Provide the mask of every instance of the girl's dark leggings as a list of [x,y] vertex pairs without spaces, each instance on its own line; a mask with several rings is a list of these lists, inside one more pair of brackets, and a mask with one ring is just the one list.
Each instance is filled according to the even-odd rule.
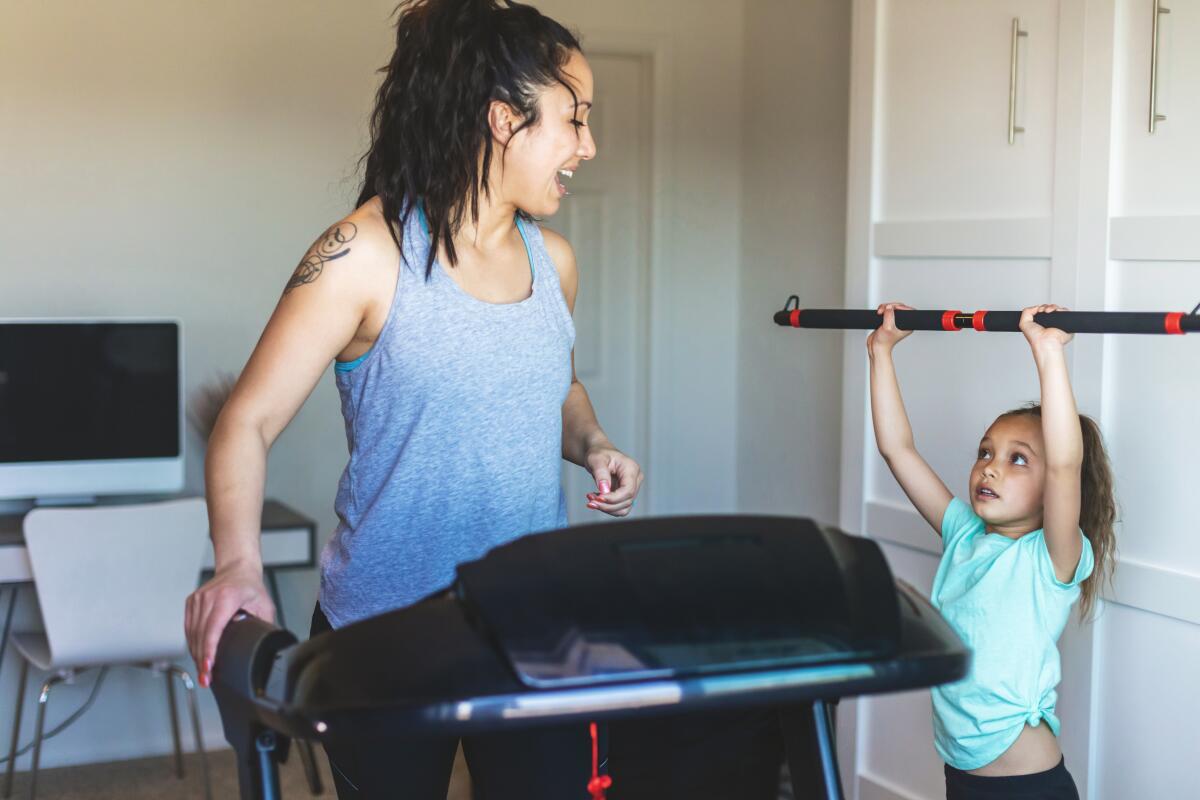
[[947,800],[1000,800],[1005,797],[1014,800],[1079,800],[1077,787],[1061,759],[1057,766],[1047,771],[1026,775],[995,777],[987,777],[970,774],[945,765]]

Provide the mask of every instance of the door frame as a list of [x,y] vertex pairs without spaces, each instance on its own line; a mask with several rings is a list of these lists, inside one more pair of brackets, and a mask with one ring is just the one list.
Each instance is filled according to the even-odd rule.
[[664,395],[661,385],[655,381],[656,365],[667,362],[666,343],[654,321],[668,319],[668,298],[672,295],[667,236],[671,207],[669,186],[673,168],[670,144],[673,134],[669,111],[673,97],[671,77],[674,52],[670,40],[662,35],[603,30],[589,33],[583,43],[586,56],[638,58],[648,67],[647,105],[650,139],[648,151],[649,165],[644,165],[642,190],[647,198],[650,217],[644,228],[644,269],[639,279],[639,290],[643,299],[636,335],[646,345],[637,353],[641,362],[638,368],[641,398],[637,398],[636,441],[613,443],[636,459],[647,476],[644,497],[639,497],[639,512],[648,515],[654,513],[656,504],[653,487],[657,454],[666,443],[656,438],[656,433],[666,428],[656,422],[665,418]]

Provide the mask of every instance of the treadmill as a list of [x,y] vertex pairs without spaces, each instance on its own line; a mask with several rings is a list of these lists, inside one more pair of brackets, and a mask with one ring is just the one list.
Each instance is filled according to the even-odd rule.
[[298,642],[292,634],[243,613],[226,627],[218,648],[212,683],[227,738],[237,754],[241,800],[279,799],[278,763],[287,757],[289,739],[324,741],[471,734],[545,724],[584,723],[758,706],[779,708],[796,796],[842,800],[831,709],[839,698],[933,686],[963,678],[969,668],[969,652],[923,595],[893,577],[877,543],[802,518],[740,515],[655,518],[584,526],[524,536],[458,568],[454,585],[413,605]]

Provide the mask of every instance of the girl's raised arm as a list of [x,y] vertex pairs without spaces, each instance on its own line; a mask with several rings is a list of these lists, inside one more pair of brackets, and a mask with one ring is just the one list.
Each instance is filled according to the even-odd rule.
[[895,303],[885,303],[877,311],[884,316],[884,323],[867,338],[867,346],[870,362],[870,387],[872,418],[878,449],[898,483],[918,511],[940,536],[943,515],[952,498],[951,492],[915,448],[911,427],[903,402],[892,356],[893,347],[912,332],[896,329],[893,311],[910,307]]
[[1067,310],[1055,305],[1039,305],[1023,310],[1020,326],[1032,349],[1041,384],[1041,417],[1045,450],[1046,474],[1043,519],[1045,540],[1058,579],[1065,583],[1071,581],[1081,556],[1082,545],[1079,527],[1081,504],[1081,472],[1083,457],[1083,442],[1080,421],[1068,374],[1064,347],[1074,336],[1054,328],[1043,327],[1033,320],[1036,313]]

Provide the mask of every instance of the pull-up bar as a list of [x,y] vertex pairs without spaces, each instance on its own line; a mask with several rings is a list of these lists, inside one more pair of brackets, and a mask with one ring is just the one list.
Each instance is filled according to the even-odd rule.
[[[1108,333],[1181,334],[1200,331],[1200,314],[1181,312],[1099,312],[1058,311],[1037,314],[1034,318],[1038,324],[1072,333]],[[954,331],[969,329],[984,332],[1019,332],[1021,311],[895,310],[896,327],[905,330]],[[784,309],[773,314],[776,324],[787,327],[821,329],[877,329],[884,318],[874,309],[800,309],[798,296],[791,296]]]

